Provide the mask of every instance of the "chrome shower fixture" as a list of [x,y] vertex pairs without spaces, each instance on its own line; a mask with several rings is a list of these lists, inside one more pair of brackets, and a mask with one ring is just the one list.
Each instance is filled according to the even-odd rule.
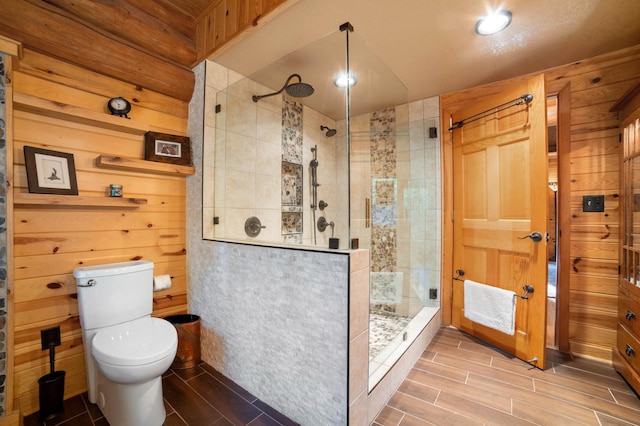
[[[314,88],[309,84],[303,83],[300,74],[291,74],[287,79],[283,87],[279,91],[272,93],[264,95],[252,95],[252,101],[257,102],[263,98],[276,95],[286,90],[286,93],[290,96],[297,98],[301,98],[311,96],[314,92]],[[289,84],[290,80],[294,77],[298,79],[298,82]]]
[[320,128],[321,131],[325,131],[326,129],[326,134],[325,132],[326,137],[332,137],[336,135],[337,134],[337,130],[336,129],[332,129],[326,126],[321,125]]

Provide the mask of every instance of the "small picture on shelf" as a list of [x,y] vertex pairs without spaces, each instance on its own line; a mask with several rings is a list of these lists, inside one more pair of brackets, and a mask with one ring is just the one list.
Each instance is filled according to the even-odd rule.
[[191,149],[189,137],[166,134],[154,132],[147,132],[145,135],[145,152],[144,159],[153,161],[187,166],[191,166]]
[[74,195],[78,195],[78,191],[73,154],[44,149],[28,146],[24,146],[24,152],[29,192],[43,194]]

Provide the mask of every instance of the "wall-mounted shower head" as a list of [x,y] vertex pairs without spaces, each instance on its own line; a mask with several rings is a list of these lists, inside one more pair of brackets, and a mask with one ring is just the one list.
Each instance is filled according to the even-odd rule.
[[326,126],[321,125],[320,128],[321,131],[326,131],[325,135],[328,137],[332,137],[336,135],[337,134],[337,130],[336,129],[332,129]]
[[[286,90],[286,93],[290,96],[298,98],[308,97],[314,93],[314,88],[309,84],[303,83],[299,74],[291,74],[287,79],[283,87],[279,91],[272,93],[264,95],[252,95],[252,101],[257,102],[263,98],[276,95]],[[295,77],[299,80],[295,83],[289,84],[290,80]]]

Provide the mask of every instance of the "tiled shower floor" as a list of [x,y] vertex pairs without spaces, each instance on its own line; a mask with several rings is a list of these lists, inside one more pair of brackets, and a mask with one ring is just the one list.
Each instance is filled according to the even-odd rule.
[[373,360],[376,356],[382,352],[393,339],[406,328],[410,321],[410,318],[391,313],[381,312],[370,312],[369,321],[370,321],[369,336],[369,361]]

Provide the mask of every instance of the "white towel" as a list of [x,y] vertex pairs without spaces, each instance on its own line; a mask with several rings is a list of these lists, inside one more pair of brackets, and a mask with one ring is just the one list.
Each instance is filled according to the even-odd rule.
[[497,330],[509,335],[514,335],[515,329],[516,292],[502,289],[479,283],[469,280],[464,280],[464,316],[472,321]]

